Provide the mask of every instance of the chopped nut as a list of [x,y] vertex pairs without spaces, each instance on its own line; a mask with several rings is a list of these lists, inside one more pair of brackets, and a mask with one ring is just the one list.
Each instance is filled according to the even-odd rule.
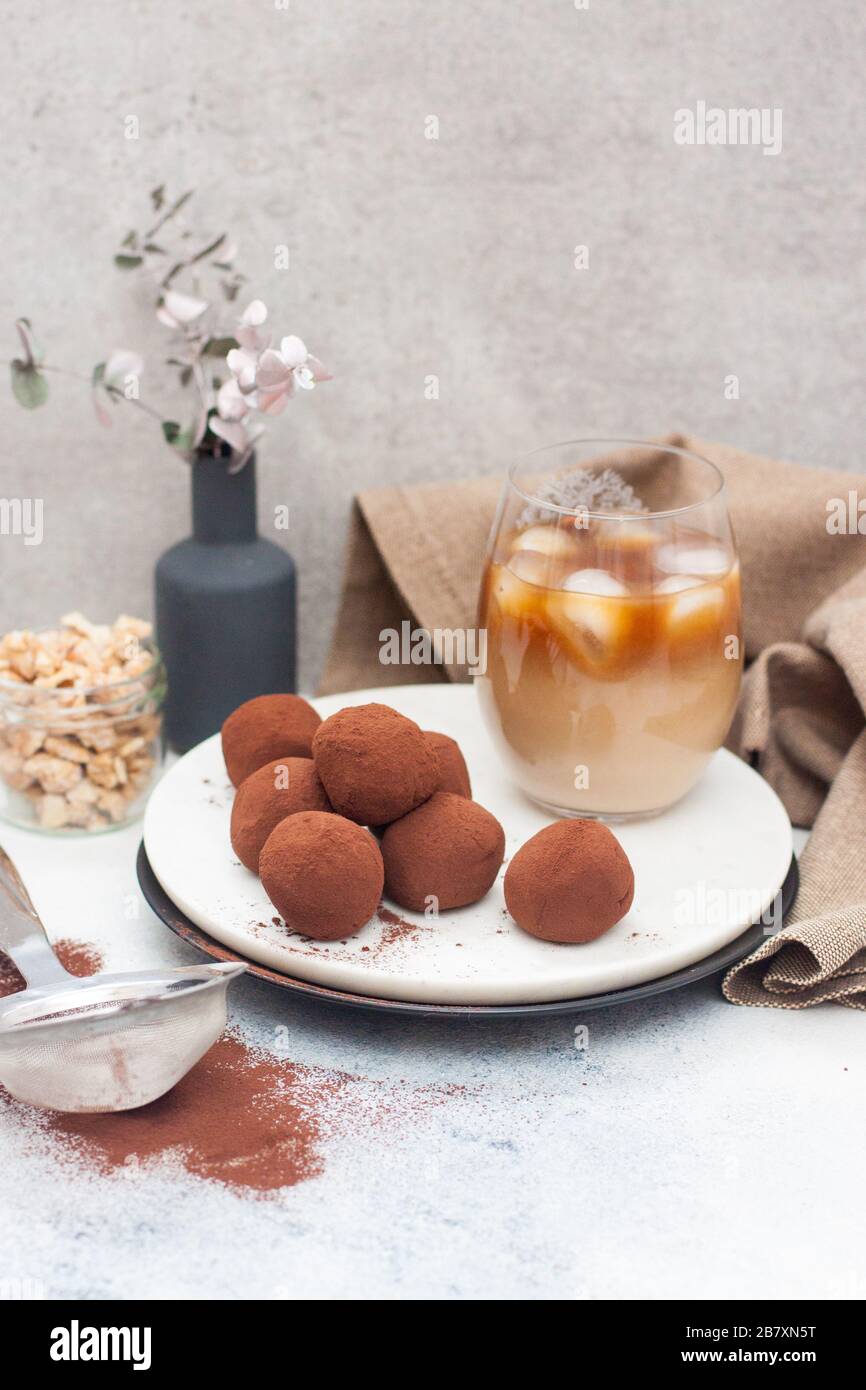
[[110,628],[106,626],[93,624],[78,611],[62,616],[61,621],[62,626],[81,634],[85,637],[104,643],[110,635]]
[[44,742],[45,751],[61,758],[80,763],[87,763],[89,756],[88,750],[76,741],[66,737],[48,736]]
[[106,723],[103,727],[95,724],[80,730],[77,735],[81,743],[91,750],[99,752],[109,749],[114,745],[115,733],[110,724]]
[[67,794],[67,798],[71,803],[94,804],[102,794],[96,784],[87,777],[83,777]]
[[81,777],[82,770],[79,764],[46,753],[40,752],[24,762],[23,771],[36,780],[45,792],[62,794],[70,790]]
[[88,804],[74,802],[67,798],[66,803],[67,807],[66,824],[78,828],[88,828],[92,820],[94,813],[93,807]]
[[114,759],[109,751],[99,753],[88,761],[87,768],[87,775],[94,783],[103,788],[110,789],[117,785],[118,779]]
[[116,823],[124,820],[128,807],[127,798],[119,791],[106,790],[100,793],[97,804],[100,809],[107,812],[112,822]]
[[129,739],[118,748],[118,753],[120,757],[127,759],[139,750],[145,747],[145,739],[140,736]]
[[43,730],[36,729],[20,726],[11,729],[6,736],[9,746],[24,758],[28,758],[38,751],[43,745],[45,734]]
[[33,780],[32,776],[23,770],[23,760],[20,755],[11,749],[3,749],[0,753],[0,774],[7,783],[16,790],[23,790],[30,786]]
[[24,650],[15,653],[11,659],[11,669],[24,680],[29,681],[37,675],[35,655],[31,650]]
[[66,684],[73,684],[79,676],[81,668],[65,661],[61,666],[49,674],[37,676],[34,683],[38,686],[45,689],[55,689]]
[[[0,637],[0,679],[7,685],[0,706],[0,778],[32,806],[34,819],[46,829],[68,828],[98,830],[123,821],[151,779],[162,721],[156,705],[157,693],[145,679],[155,660],[145,642],[152,632],[151,623],[122,614],[111,626],[92,623],[78,611],[65,616],[57,628],[49,631],[14,630]],[[26,716],[12,713],[16,708],[26,708]]]
[[68,823],[69,807],[65,797],[58,795],[50,794],[42,797],[37,806],[37,813],[40,826],[47,829],[58,829]]

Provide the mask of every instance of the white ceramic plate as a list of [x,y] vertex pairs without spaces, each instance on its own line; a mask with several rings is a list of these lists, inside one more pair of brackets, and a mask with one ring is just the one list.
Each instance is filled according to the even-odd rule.
[[[732,754],[719,751],[695,790],[663,816],[613,827],[634,867],[636,888],[632,909],[616,927],[589,945],[569,946],[541,942],[522,932],[506,915],[500,877],[484,900],[468,908],[442,913],[436,922],[386,903],[384,911],[347,942],[320,943],[286,932],[256,877],[238,863],[228,840],[232,795],[217,735],[190,751],[168,771],[149,799],[143,836],[152,870],[169,897],[196,924],[226,946],[277,971],[339,990],[422,1003],[471,1004],[533,1003],[594,995],[642,983],[691,965],[730,942],[769,908],[788,871],[792,853],[791,827],[781,802],[763,779]],[[498,816],[506,832],[506,860],[551,819],[511,785],[494,755],[471,686],[421,685],[354,692],[313,701],[323,717],[345,706],[376,700],[390,704],[425,727],[448,733],[460,742],[470,770],[475,798]]]

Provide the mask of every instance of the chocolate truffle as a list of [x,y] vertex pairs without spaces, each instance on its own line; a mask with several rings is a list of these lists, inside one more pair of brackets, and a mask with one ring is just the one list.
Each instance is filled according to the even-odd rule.
[[362,825],[383,825],[407,814],[434,793],[439,773],[438,762],[418,725],[388,706],[372,703],[342,709],[323,722],[316,731],[312,747],[316,768],[335,811]]
[[501,825],[486,809],[466,797],[449,792],[436,792],[429,800],[387,828],[382,841],[387,895],[404,907],[422,912],[432,897],[440,910],[465,906],[483,897],[493,884],[504,857],[505,839]]
[[266,763],[282,757],[310,757],[312,738],[321,722],[320,716],[307,701],[294,694],[274,694],[257,697],[242,704],[227,718],[222,727],[222,749],[228,774],[235,787]]
[[439,778],[435,790],[450,792],[471,799],[472,793],[468,770],[458,743],[448,735],[434,731],[425,731],[424,736],[428,746],[436,757],[439,769]]
[[381,853],[373,837],[359,825],[333,813],[306,810],[283,819],[270,834],[261,852],[258,869],[266,893],[291,930],[318,940],[338,940],[354,934],[374,915],[382,893],[384,872]]
[[238,789],[234,799],[230,827],[231,845],[243,865],[257,874],[260,852],[267,838],[279,822],[289,816],[302,811],[329,811],[331,807],[311,758],[290,757],[269,762],[245,779]]
[[504,895],[509,912],[520,927],[530,934],[555,943],[588,943],[610,929],[629,911],[634,895],[634,873],[625,852],[610,830],[598,821],[576,819],[559,821],[542,829],[519,849],[509,864],[504,881]]

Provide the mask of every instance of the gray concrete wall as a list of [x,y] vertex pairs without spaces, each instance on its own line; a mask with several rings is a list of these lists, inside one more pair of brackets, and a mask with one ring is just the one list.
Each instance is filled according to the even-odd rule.
[[[269,0],[77,0],[4,1],[0,68],[4,357],[15,354],[14,317],[29,314],[52,361],[88,368],[115,345],[158,344],[142,289],[110,266],[119,237],[144,219],[146,191],[158,182],[197,187],[201,226],[235,233],[244,267],[282,329],[300,334],[334,369],[337,380],[293,403],[261,447],[262,519],[281,501],[292,504],[291,546],[301,571],[304,682],[314,684],[332,623],[351,494],[376,483],[497,471],[518,451],[584,433],[651,433],[677,428],[818,464],[862,469],[863,178],[863,10],[857,0],[818,6],[811,0],[589,0],[586,10],[567,0],[288,0],[284,10]],[[160,550],[187,530],[187,475],[144,418],[128,415],[103,432],[79,384],[57,377],[47,407],[27,414],[4,393],[0,495],[44,498],[46,535],[40,547],[1,537],[0,627],[47,622],[72,605],[106,618],[120,608],[149,613],[152,565]],[[783,109],[783,145],[777,157],[751,146],[681,147],[673,141],[674,111],[698,103]],[[290,246],[290,269],[274,269],[274,245]],[[738,375],[740,399],[725,399],[726,375]],[[574,246],[589,247],[589,268],[574,268]],[[440,378],[439,400],[424,399],[427,376]],[[126,116],[139,117],[140,139],[125,139]],[[439,139],[424,138],[427,116],[439,118]]]

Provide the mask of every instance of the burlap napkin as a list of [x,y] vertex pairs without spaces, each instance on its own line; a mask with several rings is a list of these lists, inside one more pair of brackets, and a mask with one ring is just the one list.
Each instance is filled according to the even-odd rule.
[[[866,515],[863,535],[856,527],[856,498],[866,495],[866,478],[849,473],[804,468],[679,435],[669,440],[709,458],[723,470],[742,562],[746,653],[751,662],[729,746],[755,764],[779,794],[795,824],[815,827],[800,862],[801,888],[788,925],[724,978],[724,994],[733,1003],[802,1009],[825,999],[866,1010],[866,732]],[[473,626],[484,552],[502,482],[499,475],[469,481],[373,490],[358,496],[353,512],[343,591],[336,629],[321,687],[326,692],[406,682],[406,666],[380,664],[380,632],[388,628],[460,629]],[[853,494],[855,525],[838,535],[828,529],[828,503],[837,498],[846,512]],[[466,679],[465,668],[412,666],[411,680]]]

